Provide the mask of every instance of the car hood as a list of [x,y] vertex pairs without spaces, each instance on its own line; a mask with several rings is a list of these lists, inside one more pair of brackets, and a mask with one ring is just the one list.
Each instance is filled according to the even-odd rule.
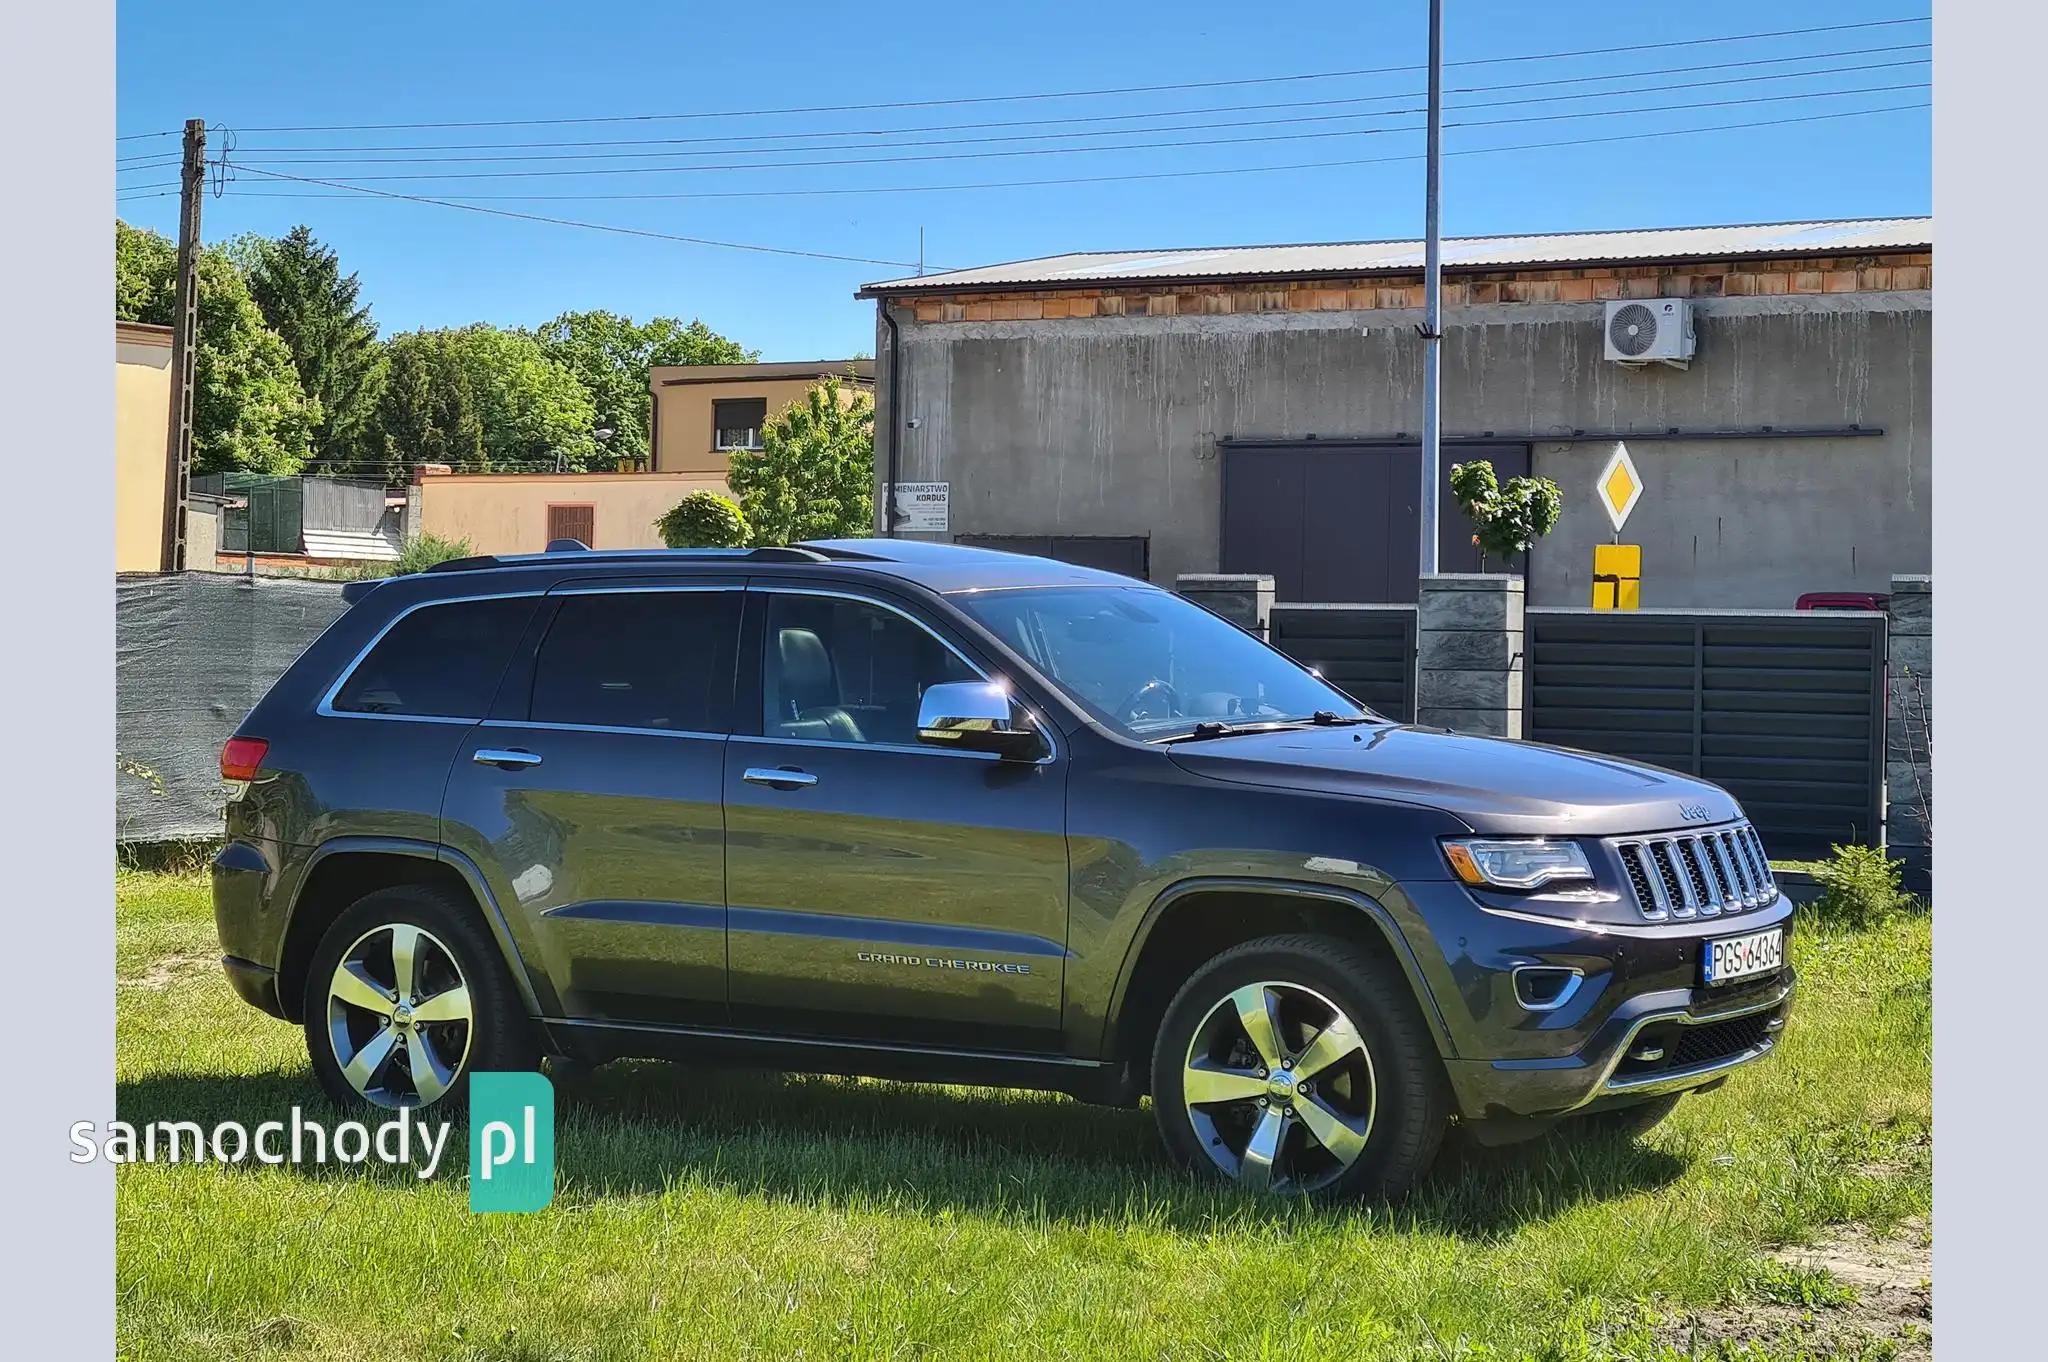
[[1481,832],[1607,836],[1707,825],[1741,817],[1737,802],[1718,786],[1671,771],[1609,757],[1523,741],[1489,738],[1408,725],[1358,725],[1296,729],[1225,737],[1168,748],[1174,761],[1190,772],[1221,781],[1347,796],[1387,799],[1444,810]]

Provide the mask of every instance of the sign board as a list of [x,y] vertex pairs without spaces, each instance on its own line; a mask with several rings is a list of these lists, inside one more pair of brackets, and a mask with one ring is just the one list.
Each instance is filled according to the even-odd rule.
[[1617,442],[1612,456],[1600,473],[1595,486],[1596,497],[1609,514],[1614,530],[1618,534],[1643,493],[1643,482],[1624,443]]
[[896,528],[900,531],[950,533],[950,484],[946,482],[894,483],[892,489],[896,514]]
[[1594,609],[1635,610],[1640,604],[1641,545],[1609,544],[1594,546],[1591,604]]

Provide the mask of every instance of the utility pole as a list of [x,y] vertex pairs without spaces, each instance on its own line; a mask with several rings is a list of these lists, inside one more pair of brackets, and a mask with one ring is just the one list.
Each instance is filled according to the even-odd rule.
[[180,185],[181,195],[172,340],[172,380],[167,443],[161,555],[161,569],[166,572],[182,571],[185,567],[186,511],[190,477],[198,315],[197,267],[200,248],[201,207],[205,176],[205,121],[191,118],[185,125]]
[[1426,172],[1425,321],[1420,333],[1425,345],[1421,459],[1419,572],[1426,575],[1439,571],[1439,521],[1441,369],[1440,212],[1442,25],[1442,0],[1429,0],[1428,77]]

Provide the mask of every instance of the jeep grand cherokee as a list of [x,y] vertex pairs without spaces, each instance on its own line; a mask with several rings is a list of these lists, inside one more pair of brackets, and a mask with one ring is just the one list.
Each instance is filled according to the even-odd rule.
[[1453,1121],[1496,1141],[1572,1120],[1637,1130],[1774,1047],[1794,993],[1785,951],[1791,911],[1738,804],[1715,785],[1622,760],[1387,721],[1221,617],[1142,582],[1035,558],[903,541],[838,541],[756,551],[587,552],[472,559],[349,589],[353,604],[251,712],[221,756],[232,799],[213,881],[225,968],[243,998],[304,1028],[315,1075],[336,1100],[402,1108],[461,1102],[469,1073],[634,1055],[1055,1090],[1152,1108],[1169,1151],[1197,1169],[1277,1192],[1396,1195],[1424,1173]]

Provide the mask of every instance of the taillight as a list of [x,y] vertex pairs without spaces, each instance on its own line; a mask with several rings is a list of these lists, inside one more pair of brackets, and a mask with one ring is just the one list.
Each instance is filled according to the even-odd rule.
[[220,760],[220,771],[223,780],[246,782],[255,779],[268,752],[269,744],[266,739],[237,736],[229,739],[222,749]]

